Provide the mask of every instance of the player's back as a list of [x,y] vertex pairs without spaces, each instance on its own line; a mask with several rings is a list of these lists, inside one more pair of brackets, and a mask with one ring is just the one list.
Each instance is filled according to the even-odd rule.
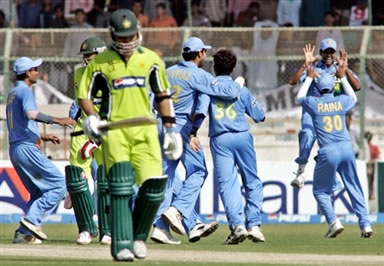
[[326,94],[319,97],[307,97],[300,99],[304,109],[308,111],[311,115],[313,120],[317,138],[320,147],[330,144],[334,144],[346,141],[351,141],[346,127],[345,116],[348,111],[356,104],[350,96],[342,95],[336,97],[331,94]]
[[[209,112],[210,117],[209,136],[212,137],[219,135],[225,132],[237,132],[248,131],[250,127],[246,119],[246,113],[256,122],[264,121],[265,116],[264,112],[260,105],[258,105],[255,99],[246,87],[243,87],[239,97],[232,100],[225,100],[215,97],[210,97]],[[232,84],[236,86],[230,76],[217,76],[218,81],[223,84]]]
[[166,72],[169,81],[171,86],[171,90],[172,98],[174,105],[174,109],[176,114],[185,114],[190,115],[193,111],[194,107],[194,103],[197,97],[198,92],[197,89],[200,86],[204,86],[204,84],[208,84],[208,81],[210,74],[201,69],[195,64],[192,62],[185,61],[181,61],[175,65],[168,68]]

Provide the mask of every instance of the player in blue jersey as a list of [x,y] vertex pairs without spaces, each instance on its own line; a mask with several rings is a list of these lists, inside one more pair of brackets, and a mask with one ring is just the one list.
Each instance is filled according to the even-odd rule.
[[[368,213],[363,193],[358,177],[356,169],[355,155],[346,126],[345,117],[346,113],[353,108],[357,100],[356,94],[349,83],[346,76],[347,67],[346,66],[337,68],[337,72],[346,95],[333,96],[335,83],[333,77],[328,73],[316,73],[314,67],[309,67],[305,81],[298,93],[297,98],[305,111],[311,116],[319,147],[320,148],[316,157],[316,164],[314,172],[313,187],[313,193],[316,200],[322,213],[325,217],[330,228],[324,237],[331,238],[335,237],[345,229],[335,215],[331,198],[337,172],[339,173],[352,203],[352,206],[359,220],[359,226],[361,230],[361,236],[365,238],[371,237],[373,232],[368,217]],[[306,96],[313,80],[317,80],[320,97],[312,96]]]
[[62,199],[65,193],[65,178],[56,167],[40,150],[40,141],[50,141],[55,144],[61,143],[59,139],[56,135],[39,133],[37,122],[49,124],[58,124],[62,126],[75,126],[75,121],[70,118],[63,118],[53,117],[38,111],[32,91],[31,86],[36,83],[39,75],[38,68],[42,63],[41,58],[34,61],[26,57],[17,58],[12,68],[17,76],[16,86],[9,92],[7,102],[6,111],[10,145],[9,149],[11,161],[17,173],[30,194],[30,198],[26,215],[20,222],[21,226],[16,230],[13,242],[18,243],[40,244],[41,240],[45,240],[48,238],[41,228],[43,217],[50,214],[57,206]]
[[[337,58],[337,46],[336,41],[330,38],[327,38],[322,40],[320,48],[321,61],[316,63],[315,69],[320,75],[323,73],[327,73],[333,76],[335,80],[335,96],[344,92],[339,79],[336,74],[337,68],[338,66],[343,67],[348,67],[347,53],[342,48],[340,51],[340,58]],[[316,138],[314,130],[313,122],[307,111],[303,109],[301,123],[302,126],[298,136],[299,138],[299,157],[294,161],[299,164],[295,179],[291,183],[292,186],[300,188],[303,187],[305,179],[303,175],[304,171],[306,165]],[[307,75],[306,69],[311,64],[315,62],[317,58],[313,55],[315,48],[309,44],[304,47],[305,63],[290,77],[289,84],[294,85],[298,82],[304,82]],[[358,78],[351,70],[347,68],[346,72],[346,76],[353,89],[356,91],[360,90],[360,82]],[[308,96],[319,96],[319,91],[317,82],[313,81],[308,91]],[[335,189],[339,187],[337,179],[335,182]]]
[[[225,100],[215,97],[204,95],[200,99],[203,103],[197,108],[197,117],[202,113],[206,113],[204,109],[208,110],[210,123],[209,126],[210,146],[213,160],[214,170],[214,177],[218,180],[221,199],[222,199],[231,233],[224,242],[224,244],[237,244],[244,241],[247,237],[255,242],[264,242],[265,239],[260,229],[261,221],[261,207],[263,199],[262,183],[257,174],[256,155],[253,144],[253,138],[249,131],[250,127],[246,119],[246,114],[250,117],[257,123],[265,120],[265,115],[263,109],[257,102],[248,89],[244,87],[238,98],[230,100]],[[230,76],[236,64],[237,58],[230,50],[220,50],[213,56],[214,62],[214,70],[217,76],[217,80],[224,84],[233,84],[233,80]],[[244,188],[246,201],[245,210],[246,222],[243,221],[244,211],[244,207],[242,203],[242,195],[238,178],[239,173],[241,175]]]
[[[175,233],[184,234],[188,234],[191,238],[190,232],[196,227],[196,219],[192,218],[192,214],[194,207],[202,186],[208,174],[206,167],[204,155],[202,149],[197,152],[192,151],[189,145],[190,134],[193,124],[192,119],[198,94],[203,93],[220,97],[224,99],[235,99],[239,94],[242,86],[232,81],[232,84],[223,84],[201,68],[204,62],[207,51],[211,46],[205,45],[201,39],[192,37],[184,42],[183,46],[182,55],[184,60],[167,69],[167,76],[171,84],[172,96],[176,118],[176,126],[175,131],[180,133],[183,139],[184,151],[182,157],[178,160],[164,160],[163,166],[164,174],[168,175],[168,181],[165,199],[161,204],[154,222],[154,228],[151,239],[156,242],[172,244],[178,243],[176,239],[170,239],[169,225]],[[173,193],[173,184],[176,168],[181,160],[186,170],[186,178],[179,192],[176,197],[172,197]],[[217,228],[217,224],[212,222],[211,227]]]

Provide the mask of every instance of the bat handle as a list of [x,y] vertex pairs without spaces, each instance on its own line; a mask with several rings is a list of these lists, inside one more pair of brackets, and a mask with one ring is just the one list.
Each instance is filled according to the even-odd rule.
[[84,131],[82,130],[79,131],[71,132],[70,136],[72,137],[79,136],[84,134]]

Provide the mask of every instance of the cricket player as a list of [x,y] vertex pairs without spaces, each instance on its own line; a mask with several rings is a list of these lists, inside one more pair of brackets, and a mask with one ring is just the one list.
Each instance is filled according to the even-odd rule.
[[[261,207],[263,200],[263,187],[260,179],[257,174],[256,155],[254,148],[252,135],[249,131],[250,127],[246,119],[246,115],[252,118],[256,123],[265,121],[265,115],[262,108],[246,87],[243,87],[241,94],[238,98],[230,100],[224,100],[216,97],[204,95],[200,99],[201,103],[196,113],[201,114],[209,113],[209,129],[210,145],[214,168],[214,176],[218,181],[220,194],[225,210],[229,226],[231,232],[224,242],[224,244],[238,244],[244,241],[247,237],[254,242],[264,242],[265,238],[260,229],[261,221]],[[218,81],[222,83],[234,84],[230,75],[236,65],[237,58],[230,50],[219,50],[213,57],[214,64],[213,67]],[[240,173],[245,191],[245,197],[246,201],[245,210],[245,223],[244,220],[244,209],[241,188],[238,179],[239,172]]]
[[[212,47],[204,44],[202,40],[196,37],[191,37],[184,42],[182,50],[182,55],[184,60],[167,69],[167,75],[171,84],[172,98],[174,104],[176,116],[176,126],[175,131],[180,133],[183,137],[184,153],[179,160],[164,160],[164,172],[169,176],[165,199],[161,205],[154,223],[154,228],[151,238],[155,242],[171,244],[175,244],[179,242],[173,239],[169,231],[169,226],[175,232],[182,235],[188,234],[191,241],[191,234],[196,225],[196,220],[191,216],[201,189],[208,174],[206,167],[204,155],[202,149],[196,152],[190,149],[189,142],[193,127],[193,115],[197,98],[199,93],[203,93],[216,96],[225,99],[235,99],[240,93],[242,86],[232,80],[232,84],[225,84],[216,79],[210,74],[202,69],[207,52]],[[173,182],[176,168],[181,160],[186,171],[186,177],[180,191],[176,197],[172,197],[173,193]],[[217,227],[217,224],[211,223],[210,227]]]
[[[76,218],[78,227],[79,235],[76,242],[81,245],[85,245],[91,243],[93,237],[97,236],[97,228],[93,220],[94,213],[95,213],[92,195],[94,191],[94,181],[91,174],[91,167],[92,159],[95,158],[99,169],[97,175],[100,187],[106,186],[107,180],[104,174],[101,151],[96,143],[88,139],[87,135],[81,135],[71,138],[70,147],[70,158],[69,156],[70,165],[66,167],[66,177],[67,189],[70,195]],[[78,54],[83,56],[84,66],[76,69],[74,77],[75,97],[77,100],[79,92],[79,85],[85,68],[96,55],[103,52],[106,48],[104,41],[97,37],[90,37],[82,43]],[[109,201],[108,195],[104,192],[98,197],[99,217],[100,243],[104,245],[109,245],[111,241],[108,219],[105,209]],[[74,131],[78,131],[82,129],[83,120],[88,116],[78,108],[76,109],[77,103],[76,99],[70,111],[77,121]],[[99,108],[99,102],[101,98],[100,94],[95,96],[93,100],[96,112]]]
[[41,244],[41,240],[46,240],[47,236],[41,229],[43,218],[53,212],[63,198],[65,191],[65,181],[64,177],[56,167],[40,150],[40,141],[50,141],[55,144],[61,143],[57,136],[49,134],[44,135],[39,133],[37,122],[49,124],[58,124],[62,126],[75,126],[75,121],[70,118],[63,118],[53,117],[38,111],[32,91],[32,85],[36,83],[39,75],[38,67],[42,64],[42,59],[33,60],[27,57],[21,57],[16,59],[13,69],[17,76],[16,86],[9,92],[7,101],[6,110],[7,122],[9,137],[9,149],[11,162],[17,173],[30,194],[30,199],[28,203],[28,210],[24,217],[20,222],[20,227],[16,230],[13,241],[15,243]]
[[[150,89],[155,95],[155,100],[165,128],[163,143],[166,156],[170,159],[178,159],[182,153],[182,140],[180,134],[174,131],[175,118],[164,64],[157,54],[151,50],[141,46],[141,36],[136,16],[129,9],[120,9],[112,13],[109,25],[113,44],[105,51],[94,58],[85,69],[79,87],[79,93],[78,97],[80,106],[88,116],[83,123],[84,132],[92,139],[101,140],[102,146],[103,159],[107,175],[110,200],[111,230],[111,254],[116,261],[133,261],[135,257],[142,260],[146,257],[147,249],[145,243],[155,215],[160,204],[163,200],[167,177],[162,170],[162,161],[157,125],[139,126],[113,130],[103,133],[99,131],[98,126],[109,121],[119,121],[127,118],[144,117],[153,117],[148,93]],[[92,100],[101,89],[102,97],[99,113],[95,110]],[[139,187],[134,209],[130,208],[135,182]]]
[[[339,173],[352,203],[352,206],[359,220],[359,225],[362,237],[367,238],[371,237],[373,233],[368,217],[368,213],[362,189],[357,175],[355,157],[351,141],[346,127],[345,116],[348,111],[352,109],[357,100],[356,94],[349,83],[346,76],[347,68],[345,65],[337,68],[337,74],[341,82],[346,95],[333,96],[335,83],[333,76],[328,73],[316,73],[314,67],[309,67],[307,71],[308,75],[298,93],[297,98],[303,108],[312,118],[317,140],[320,148],[316,157],[316,164],[314,172],[313,187],[313,193],[321,212],[325,217],[329,227],[328,231],[324,236],[328,238],[334,238],[345,229],[337,218],[334,211],[331,197],[335,180],[336,172]],[[320,97],[312,96],[306,96],[311,84],[316,78],[317,81]]]
[[[326,38],[321,41],[320,49],[321,61],[316,63],[316,72],[320,74],[325,73],[329,73],[334,77],[336,86],[335,91],[336,95],[343,93],[342,85],[339,79],[336,75],[337,66],[345,67],[344,66],[348,67],[347,54],[344,49],[340,49],[340,58],[337,58],[337,45],[336,41],[330,38]],[[316,138],[312,118],[305,109],[303,109],[301,123],[302,127],[299,133],[299,157],[294,161],[299,164],[295,179],[290,184],[295,187],[300,188],[304,186],[305,179],[303,174]],[[307,75],[306,68],[318,59],[313,55],[315,47],[308,44],[303,49],[305,57],[305,62],[291,77],[289,81],[290,85],[295,85],[299,81],[303,83]],[[360,82],[358,77],[349,69],[346,70],[346,75],[349,82],[355,91],[360,90]],[[315,79],[309,88],[307,96],[318,96],[319,94],[318,84],[317,84]],[[336,178],[335,183],[335,189],[340,188],[339,182]]]

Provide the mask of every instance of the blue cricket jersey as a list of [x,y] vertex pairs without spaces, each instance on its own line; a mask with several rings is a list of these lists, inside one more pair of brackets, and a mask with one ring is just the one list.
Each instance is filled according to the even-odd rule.
[[[322,73],[327,73],[333,76],[335,81],[335,95],[345,94],[344,93],[341,86],[341,82],[339,78],[337,78],[336,74],[337,68],[337,64],[333,64],[329,66],[325,65],[322,61],[318,62],[317,62],[315,70],[316,74],[317,73],[321,76]],[[315,78],[312,82],[310,86],[308,91],[307,96],[319,96],[320,92],[317,84],[318,78]],[[300,79],[300,83],[304,82],[307,76],[307,71],[304,71],[301,76]],[[352,72],[355,78],[356,78],[360,81],[358,77],[355,73]]]
[[199,92],[225,99],[233,99],[237,97],[241,90],[240,86],[232,80],[233,85],[223,84],[220,81],[204,70],[200,68],[192,62],[185,61],[181,61],[173,66],[169,67],[166,71],[168,79],[171,85],[172,98],[174,105],[175,114],[185,114],[190,115],[194,113],[195,105]]
[[305,111],[306,111],[311,115],[315,129],[319,147],[322,147],[326,145],[343,141],[351,141],[346,127],[345,114],[352,109],[355,104],[352,97],[345,95],[334,96],[333,94],[328,93],[323,95],[320,97],[316,97],[310,96],[299,99],[299,101]]
[[[248,88],[243,87],[240,94],[237,98],[230,100],[224,100],[217,97],[210,97],[202,93],[199,98],[199,103],[196,109],[196,114],[206,114],[208,109],[210,119],[209,132],[209,136],[212,137],[219,135],[226,132],[239,132],[248,131],[250,127],[247,122],[245,114],[251,117],[256,123],[265,120],[265,114],[261,106],[250,92]],[[217,76],[217,80],[224,85],[229,85],[233,83],[233,79],[229,76]]]
[[6,109],[7,123],[9,134],[9,143],[11,144],[23,142],[26,143],[35,143],[40,138],[40,134],[38,130],[38,126],[36,121],[28,119],[27,112],[30,111],[37,110],[35,99],[33,95],[32,90],[24,81],[17,81],[16,86],[9,92],[8,96]]

